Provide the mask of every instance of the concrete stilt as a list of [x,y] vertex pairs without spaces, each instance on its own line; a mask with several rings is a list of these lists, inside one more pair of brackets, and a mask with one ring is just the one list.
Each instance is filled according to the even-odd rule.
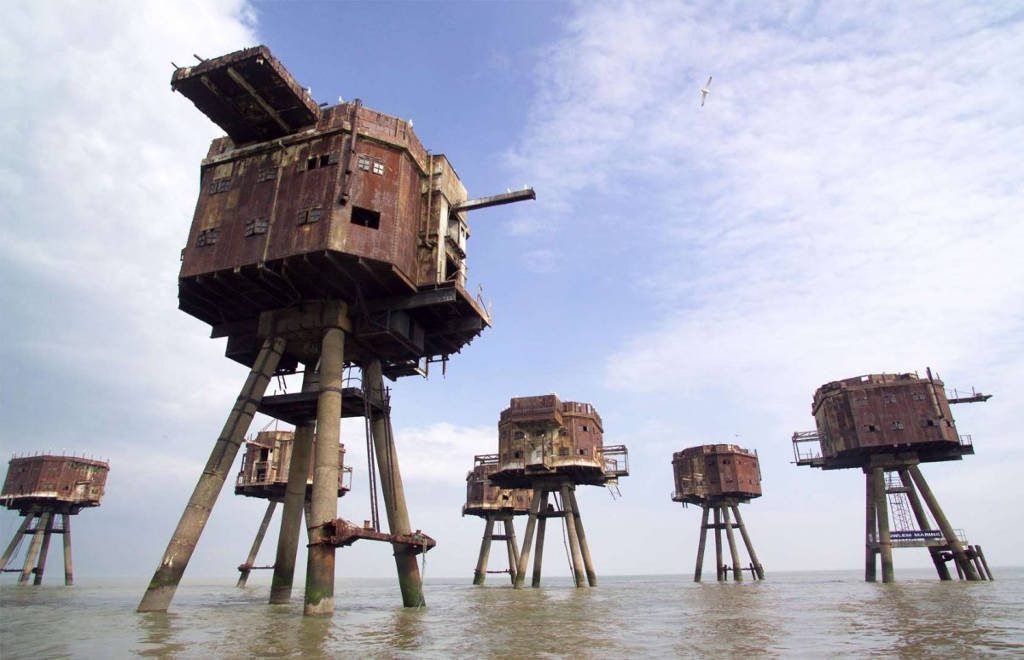
[[706,543],[710,505],[705,503],[702,507],[702,515],[700,533],[694,577],[695,582],[701,582],[702,568]]
[[484,534],[483,535],[478,560],[474,574],[473,585],[483,585],[485,580],[494,524],[494,518],[489,514],[486,519]]
[[314,468],[311,500],[310,541],[307,557],[304,609],[304,616],[331,616],[334,610],[335,546],[323,542],[325,532],[322,525],[337,519],[338,461],[342,404],[342,381],[344,361],[344,331],[339,327],[329,327],[324,330],[320,356],[320,383],[317,407],[316,441],[314,451]]
[[245,586],[253,564],[254,563],[277,505],[276,501],[271,500],[269,502],[251,548],[244,564],[244,568],[240,568],[240,575],[235,587],[241,588]]
[[[315,426],[311,423],[297,426],[295,431],[288,471],[288,475],[269,600],[270,604],[285,604],[290,602],[292,593],[300,530],[302,523],[304,508],[307,502],[307,483],[309,476],[310,462]],[[302,392],[318,390],[318,379],[314,366],[306,365],[303,377]]]
[[19,577],[19,584],[27,582],[33,570],[46,529],[50,526],[51,513],[42,513],[36,520],[34,532],[23,566],[22,571]]
[[508,556],[508,561],[510,577],[512,584],[514,584],[516,571],[518,563],[518,551],[515,534],[513,521],[510,516],[503,521],[506,540],[506,548]]
[[0,561],[0,570],[6,569],[8,564],[22,543],[25,533],[32,521],[36,516],[32,513],[28,513],[24,518],[14,536],[5,550]]
[[65,581],[65,586],[73,586],[73,568],[72,557],[71,534],[70,515],[66,514],[62,514],[62,526],[63,530],[62,534]]
[[934,495],[919,469],[915,464],[908,468],[909,473],[943,534],[953,554],[957,565],[969,581],[975,581],[979,579],[975,568],[967,558],[965,551]]
[[975,550],[982,563],[984,569],[989,581],[995,580],[992,574],[986,559],[983,551],[980,545],[975,545]]
[[597,587],[597,579],[596,572],[594,568],[581,518],[579,506],[575,494],[574,487],[570,487],[568,491],[573,514],[575,519],[575,525],[587,579],[590,587]]
[[[906,491],[908,501],[917,521],[920,530],[924,530],[930,527],[929,521],[917,493],[908,471],[904,468],[898,471],[901,482]],[[947,581],[952,580],[948,567],[941,557],[941,550],[935,547],[927,547],[940,580]]]
[[[384,414],[371,421],[371,430],[390,533],[398,535],[412,533],[404,490],[390,418],[390,412],[386,410]],[[407,546],[395,544],[393,549],[404,607],[425,607],[420,570],[416,555]],[[370,384],[372,393],[383,401],[385,393],[380,360],[372,360],[363,367],[363,379]]]
[[534,490],[529,512],[527,524],[514,582],[514,588],[518,589],[522,588],[525,581],[525,576],[529,563],[531,548],[534,538],[534,534],[541,505],[542,491],[541,487]]
[[546,527],[547,518],[546,513],[549,495],[547,491],[544,491],[540,502],[537,529],[537,537],[535,545],[535,553],[531,586],[534,588],[540,587],[541,581],[543,553],[545,541]]
[[719,505],[714,505],[713,510],[715,537],[716,563],[717,565],[717,580],[721,582],[726,579],[726,573],[723,560],[721,511]]
[[756,554],[742,518],[737,504],[733,503],[731,507],[743,541],[747,551],[753,567],[753,575],[758,580],[764,580],[764,572],[763,567]]
[[278,337],[265,340],[258,356],[214,447],[204,470],[173,534],[161,561],[138,608],[139,612],[166,611],[172,599],[233,463],[248,428],[285,347],[285,339]]
[[865,581],[874,583],[877,579],[877,550],[875,544],[877,537],[877,521],[875,505],[874,482],[870,470],[865,468],[865,486],[866,500],[865,504],[866,518],[865,543]]
[[970,550],[970,557],[974,564],[975,568],[980,580],[985,580],[986,578],[985,571],[982,565],[978,551],[976,546],[967,546]]
[[965,576],[960,562],[956,561],[954,557],[953,561],[959,580],[964,580]]
[[882,583],[889,583],[894,580],[894,576],[891,539],[890,534],[887,497],[884,480],[884,470],[880,467],[872,467],[871,476],[875,500],[875,509],[878,528],[878,545],[882,569]]
[[733,577],[734,581],[743,581],[742,570],[740,563],[738,548],[733,529],[733,525],[730,520],[729,506],[722,505],[721,509],[731,556]]
[[570,549],[575,584],[578,589],[586,586],[585,582],[586,576],[576,526],[576,519],[570,504],[569,484],[561,484],[560,491],[563,511]]
[[53,530],[53,525],[56,514],[50,514],[44,533],[43,541],[41,547],[38,562],[35,571],[35,576],[33,582],[34,585],[41,585],[43,577],[51,539]]

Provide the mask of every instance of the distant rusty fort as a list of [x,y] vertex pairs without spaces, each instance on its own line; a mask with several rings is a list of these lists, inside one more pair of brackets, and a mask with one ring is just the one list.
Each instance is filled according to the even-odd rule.
[[[334,609],[335,550],[362,539],[388,543],[394,556],[403,606],[425,605],[418,559],[437,542],[411,524],[391,421],[391,400],[383,379],[428,374],[433,363],[444,365],[492,323],[485,303],[467,292],[468,211],[536,198],[531,188],[471,199],[447,156],[425,150],[408,121],[365,107],[360,100],[318,105],[263,45],[175,69],[170,85],[227,133],[213,141],[201,165],[199,197],[181,259],[179,309],[211,325],[211,338],[227,338],[225,355],[251,369],[137,610],[166,611],[241,447],[245,450],[234,493],[268,502],[239,578],[242,587],[253,569],[273,570],[269,602],[290,602],[301,527],[306,527],[307,556],[304,615],[330,615]],[[860,468],[865,474],[865,579],[874,582],[880,557],[884,583],[894,580],[892,548],[925,547],[941,580],[950,580],[949,562],[962,580],[993,579],[983,552],[950,524],[918,467],[921,463],[956,460],[975,452],[970,437],[957,434],[949,404],[986,401],[984,394],[947,397],[943,383],[929,371],[924,379],[915,374],[874,374],[826,383],[813,394],[815,430],[793,434],[794,463],[826,470]],[[597,578],[575,493],[579,485],[614,487],[629,471],[626,445],[604,445],[604,423],[593,405],[548,395],[513,397],[498,421],[497,452],[474,456],[461,513],[482,518],[485,528],[472,582],[482,586],[489,573],[507,574],[513,587],[522,589],[533,553],[532,586],[539,587],[547,519],[561,519],[575,587],[596,586]],[[673,454],[674,502],[702,507],[694,580],[701,581],[708,530],[713,530],[717,581],[766,578],[738,506],[763,495],[759,454],[731,443],[689,446]],[[71,456],[42,454],[11,459],[0,502],[25,518],[3,554],[4,571],[27,536],[31,539],[18,581],[41,583],[52,533],[64,537],[66,585],[73,584],[70,516],[100,503],[109,467],[105,462]],[[337,501],[353,487],[339,433],[342,418],[363,419],[368,474],[368,519],[352,522],[337,517]],[[254,564],[277,505],[283,505],[275,559],[267,567]],[[301,391],[265,394],[271,378],[301,373]],[[245,440],[256,411],[295,428],[263,430]],[[508,568],[488,571],[491,542],[504,541]],[[521,546],[515,534],[515,517],[527,518]],[[744,567],[734,531],[738,530],[749,559]],[[382,529],[378,499],[383,499],[387,526]]]

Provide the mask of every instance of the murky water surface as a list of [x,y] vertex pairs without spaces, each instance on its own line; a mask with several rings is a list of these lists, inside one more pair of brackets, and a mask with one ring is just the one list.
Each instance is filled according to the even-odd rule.
[[594,590],[575,590],[565,580],[551,579],[544,588],[515,591],[498,580],[485,587],[473,587],[464,580],[427,580],[427,609],[402,609],[394,580],[339,580],[335,615],[329,619],[303,619],[300,598],[285,606],[268,606],[266,584],[236,589],[232,579],[183,583],[168,614],[135,614],[146,580],[81,580],[77,586],[18,587],[8,575],[0,589],[0,658],[205,657],[317,657],[350,654],[390,657],[564,657],[701,657],[871,655],[911,657],[973,657],[981,655],[1024,656],[1024,569],[1001,569],[992,583],[940,583],[929,574],[904,571],[897,585],[865,584],[856,573],[775,573],[763,582],[694,584],[684,576],[605,577]]

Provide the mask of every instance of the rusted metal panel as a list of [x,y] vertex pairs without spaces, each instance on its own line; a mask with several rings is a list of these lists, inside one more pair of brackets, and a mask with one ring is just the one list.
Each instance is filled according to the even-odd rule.
[[103,495],[109,467],[107,462],[73,456],[43,455],[15,457],[10,460],[7,475],[0,496],[0,503],[7,508],[20,511],[23,515],[30,511],[45,511],[69,513],[77,513],[81,508],[98,506]]
[[284,136],[316,122],[320,111],[316,103],[263,45],[203,61],[195,67],[180,67],[175,70],[171,83],[172,88],[188,98],[238,144],[254,141],[263,141]]
[[672,462],[675,486],[672,500],[695,504],[714,503],[725,498],[744,501],[761,496],[761,477],[757,453],[732,444],[713,444],[692,447],[674,453]]
[[922,379],[913,374],[875,374],[826,383],[815,392],[812,408],[821,442],[822,456],[826,464],[830,459],[845,458],[882,452],[906,451],[909,447],[927,460],[930,451],[945,454],[951,448],[960,448],[960,441],[941,380]]
[[[294,431],[261,431],[254,437],[246,441],[244,454],[240,471],[236,478],[235,494],[278,501],[284,500],[294,439]],[[341,445],[339,449],[338,462],[339,469],[338,488],[338,497],[344,496],[350,489],[352,469],[344,465],[345,446]],[[307,480],[307,500],[309,499],[313,478],[313,465],[315,452],[311,451],[309,476]]]

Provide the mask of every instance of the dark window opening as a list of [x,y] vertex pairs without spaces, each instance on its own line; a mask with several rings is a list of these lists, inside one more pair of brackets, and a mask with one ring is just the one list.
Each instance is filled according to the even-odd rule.
[[373,229],[379,229],[380,221],[380,213],[372,210],[359,207],[353,207],[351,215],[351,223]]
[[522,457],[522,453],[520,451],[516,451],[514,452],[513,453],[513,458],[518,459]]
[[870,424],[866,426],[866,430],[870,432],[874,432],[878,431],[878,427],[875,425],[870,425]]
[[330,163],[330,159],[328,154],[324,154],[319,157],[319,167],[326,167]]
[[588,452],[587,448],[579,448],[578,452],[580,456],[585,456],[589,453]]
[[445,279],[451,280],[455,278],[459,273],[459,268],[457,262],[450,258],[446,258],[445,263]]

